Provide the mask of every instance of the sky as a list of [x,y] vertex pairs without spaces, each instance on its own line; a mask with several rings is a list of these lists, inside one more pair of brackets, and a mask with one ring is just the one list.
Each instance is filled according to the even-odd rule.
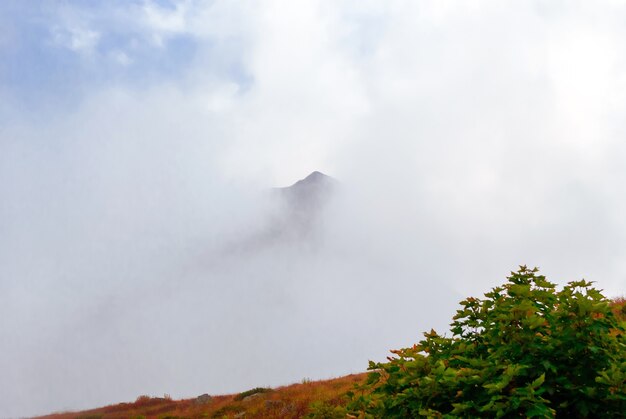
[[[0,418],[25,416],[133,400],[140,395],[183,397],[234,392],[364,371],[368,360],[384,360],[389,350],[412,345],[429,329],[445,332],[460,299],[482,295],[520,265],[536,266],[556,284],[586,278],[610,296],[624,295],[626,280],[626,83],[626,4],[620,2],[378,1],[20,1],[0,1],[0,414]],[[241,247],[281,214],[267,194],[268,188],[290,185],[316,169],[334,177],[342,186],[310,237],[268,243],[244,252]]]

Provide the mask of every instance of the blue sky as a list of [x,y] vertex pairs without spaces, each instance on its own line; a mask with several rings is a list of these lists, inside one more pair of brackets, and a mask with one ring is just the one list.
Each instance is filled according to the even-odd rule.
[[[207,37],[201,38],[177,25],[176,18],[167,18],[171,14],[176,15],[181,6],[168,1],[154,2],[28,2],[10,1],[0,4],[3,33],[0,46],[4,58],[0,66],[0,85],[6,99],[23,110],[77,106],[93,89],[102,89],[112,86],[122,86],[140,89],[161,83],[179,83],[199,60],[214,77],[230,79],[243,84],[250,82],[241,62],[237,49],[241,47],[236,36],[218,41]],[[219,48],[229,48],[225,55]]]
[[[618,2],[379,1],[82,1],[16,1],[0,1],[0,320],[0,417],[16,417],[131,400],[142,394],[182,397],[240,391],[257,386],[277,385],[362,371],[369,359],[385,359],[389,349],[412,344],[422,330],[445,329],[459,299],[484,293],[520,264],[539,267],[552,281],[593,280],[610,295],[623,294],[626,275],[626,168],[626,49],[626,6]],[[225,244],[239,243],[265,227],[273,212],[262,191],[294,183],[316,169],[334,176],[344,185],[343,194],[325,220],[314,243],[290,243],[267,247],[245,258],[224,251]]]

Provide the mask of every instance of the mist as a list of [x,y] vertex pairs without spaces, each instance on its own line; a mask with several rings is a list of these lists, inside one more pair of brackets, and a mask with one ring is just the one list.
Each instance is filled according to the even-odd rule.
[[[445,333],[460,299],[481,295],[522,264],[539,267],[551,282],[590,279],[609,296],[624,295],[626,253],[624,112],[626,108],[624,7],[610,2],[589,5],[420,2],[307,2],[143,2],[46,4],[40,8],[7,2],[0,24],[0,150],[0,417],[20,417],[129,401],[142,394],[192,398],[202,393],[221,394],[365,371],[368,360],[384,360],[389,350],[412,345],[432,328]],[[338,187],[304,232],[289,228],[288,213],[271,188],[289,186],[317,169],[337,180]]]

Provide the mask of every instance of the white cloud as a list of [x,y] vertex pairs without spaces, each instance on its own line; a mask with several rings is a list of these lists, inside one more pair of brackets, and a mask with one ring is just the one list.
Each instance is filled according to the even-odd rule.
[[110,55],[111,59],[118,64],[124,67],[126,67],[132,64],[133,60],[130,58],[126,52],[119,50],[115,50],[110,53]]
[[62,27],[58,26],[52,29],[53,40],[55,44],[69,49],[77,53],[92,54],[97,47],[100,37],[100,33],[90,29],[74,26]]
[[143,23],[151,33],[154,43],[159,46],[163,46],[164,38],[174,35],[188,32],[188,17],[190,13],[191,1],[177,1],[173,8],[166,8],[161,6],[157,3],[152,1],[145,1],[142,8],[142,19]]

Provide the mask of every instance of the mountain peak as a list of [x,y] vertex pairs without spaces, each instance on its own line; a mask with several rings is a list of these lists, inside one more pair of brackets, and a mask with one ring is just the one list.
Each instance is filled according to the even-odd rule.
[[310,211],[314,208],[318,208],[328,201],[338,182],[337,180],[330,176],[324,174],[318,171],[314,171],[302,179],[290,186],[281,188],[277,188],[287,200],[292,208],[302,211]]
[[309,175],[290,186],[293,187],[301,187],[306,185],[310,185],[323,183],[335,181],[333,178],[318,171],[313,171]]
[[316,177],[329,177],[321,172],[317,171],[316,171],[314,171],[308,175],[307,178]]

